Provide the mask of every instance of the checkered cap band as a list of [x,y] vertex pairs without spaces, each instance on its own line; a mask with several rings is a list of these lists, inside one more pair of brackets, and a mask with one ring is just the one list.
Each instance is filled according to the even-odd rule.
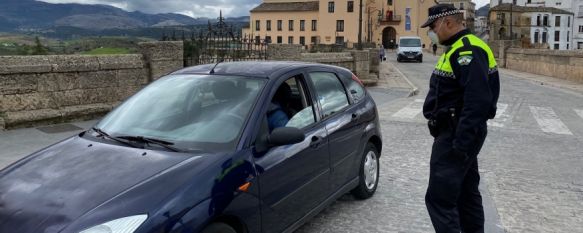
[[443,17],[458,14],[462,14],[464,13],[460,10],[457,9],[449,11],[440,13],[441,14],[433,15],[428,17],[428,20],[432,20]]

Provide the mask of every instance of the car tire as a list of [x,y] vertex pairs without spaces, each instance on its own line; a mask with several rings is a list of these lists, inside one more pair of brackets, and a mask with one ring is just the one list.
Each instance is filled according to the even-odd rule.
[[201,233],[238,233],[232,227],[227,224],[219,222],[215,222],[206,227]]
[[423,59],[421,57],[419,60],[419,63],[422,63],[423,61]]
[[401,59],[399,58],[397,58],[397,62],[401,62]]
[[379,160],[379,154],[377,149],[372,143],[368,143],[366,147],[362,156],[361,161],[359,168],[359,183],[357,187],[351,191],[354,197],[362,200],[367,199],[373,196],[378,186],[380,165]]

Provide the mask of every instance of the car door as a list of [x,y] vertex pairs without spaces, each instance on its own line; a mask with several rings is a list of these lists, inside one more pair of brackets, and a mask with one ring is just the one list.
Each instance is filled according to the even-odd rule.
[[314,88],[323,124],[324,124],[327,131],[330,151],[331,185],[332,190],[337,190],[357,176],[360,159],[360,153],[362,149],[362,138],[364,131],[364,124],[361,117],[363,113],[362,107],[358,104],[353,104],[346,91],[345,85],[341,80],[338,73],[333,70],[311,70],[308,75],[310,81]]
[[[292,116],[286,126],[300,128],[305,134],[305,141],[295,144],[275,147],[264,150],[259,147],[260,142],[256,142],[255,164],[259,179],[262,216],[262,222],[263,232],[280,232],[287,228],[300,219],[319,204],[328,196],[330,175],[329,162],[329,154],[327,142],[327,135],[325,126],[319,123],[316,113],[316,109],[309,94],[304,76],[300,73],[292,76],[296,83],[295,88],[292,82],[292,92],[301,94],[303,99],[304,107]],[[257,138],[261,141],[268,133],[267,121],[265,116]],[[277,89],[277,85],[271,89]],[[275,95],[273,90],[271,96]]]

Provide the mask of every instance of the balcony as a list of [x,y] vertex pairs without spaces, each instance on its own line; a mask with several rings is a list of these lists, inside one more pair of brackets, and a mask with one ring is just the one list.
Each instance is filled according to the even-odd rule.
[[397,23],[397,24],[401,22],[401,15],[393,15],[389,17],[389,16],[384,17],[380,19],[381,24],[393,24]]

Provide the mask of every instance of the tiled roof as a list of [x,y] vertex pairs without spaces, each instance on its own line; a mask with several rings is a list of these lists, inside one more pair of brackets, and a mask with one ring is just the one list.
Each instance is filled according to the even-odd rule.
[[263,3],[250,11],[252,12],[272,12],[295,11],[319,11],[319,2],[317,1],[312,1],[310,2],[298,2],[276,3]]
[[[515,12],[547,12],[555,14],[568,14],[573,15],[573,13],[568,11],[556,8],[550,7],[529,7],[513,5],[512,7],[512,11]],[[507,11],[509,12],[511,8],[511,4],[506,3],[508,4],[501,4],[494,7],[489,10],[491,11]]]

